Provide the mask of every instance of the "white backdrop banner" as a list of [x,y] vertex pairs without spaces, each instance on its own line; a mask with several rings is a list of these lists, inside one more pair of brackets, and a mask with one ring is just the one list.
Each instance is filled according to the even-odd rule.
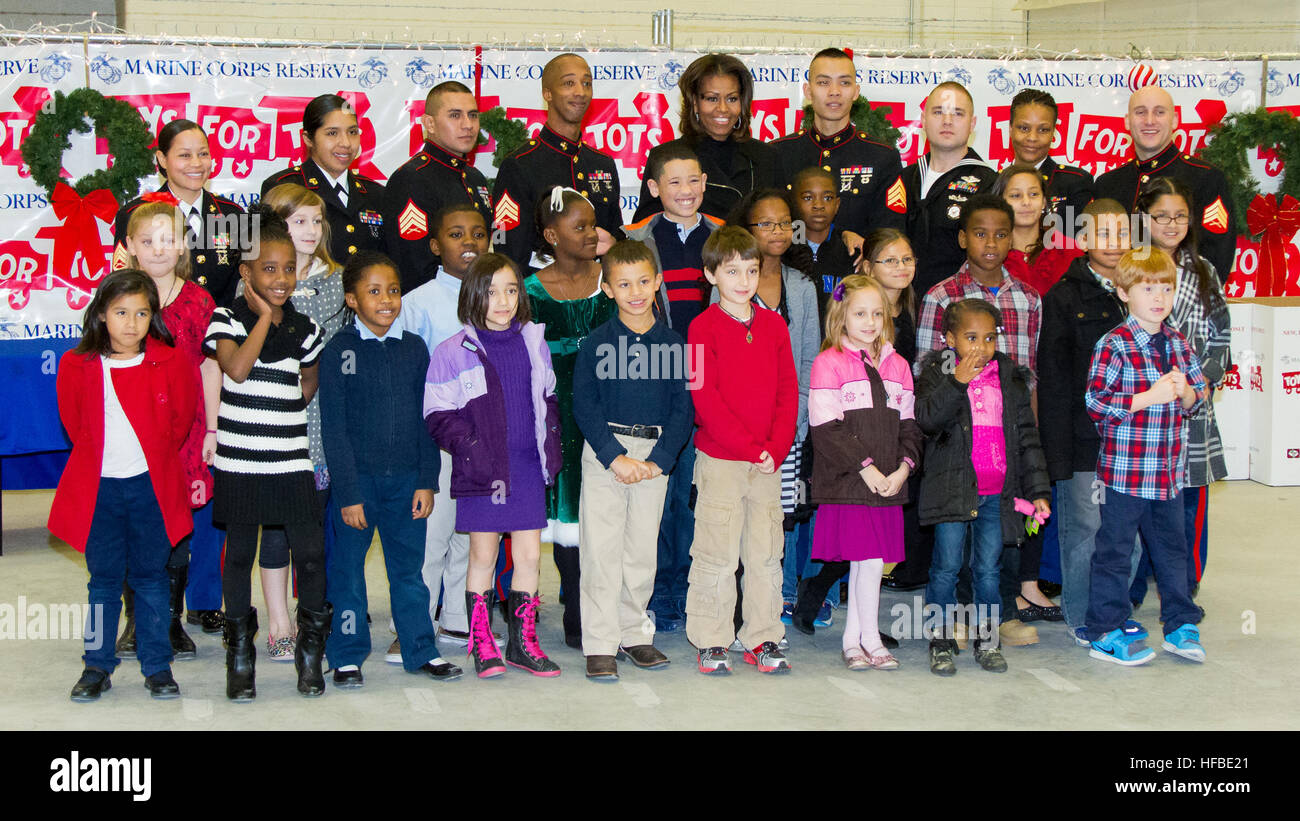
[[[52,271],[50,257],[55,218],[44,193],[31,180],[18,151],[36,113],[55,89],[67,91],[85,84],[87,69],[92,89],[133,103],[152,131],[180,116],[198,122],[207,133],[216,164],[209,188],[246,205],[256,201],[262,179],[301,158],[300,111],[313,96],[335,92],[352,99],[361,121],[364,146],[354,169],[382,182],[419,147],[424,95],[435,83],[455,78],[479,93],[482,111],[499,104],[534,133],[546,118],[539,88],[542,69],[551,52],[468,48],[439,50],[222,47],[90,44],[88,62],[78,46],[0,46],[0,339],[75,335],[80,324],[80,307],[95,283],[84,271]],[[973,92],[977,115],[973,147],[994,166],[1009,163],[1008,120],[1010,98],[1023,87],[1047,90],[1058,100],[1061,115],[1053,156],[1099,174],[1129,158],[1132,146],[1122,121],[1133,63],[1127,59],[1068,61],[874,57],[856,59],[863,94],[902,131],[899,146],[906,164],[925,151],[920,119],[922,98],[938,82],[957,79]],[[634,209],[647,150],[675,137],[680,101],[677,80],[696,52],[603,51],[585,55],[594,70],[594,96],[584,134],[589,143],[616,158],[621,176],[622,206],[628,216]],[[1194,153],[1204,145],[1209,127],[1226,114],[1257,107],[1263,74],[1260,62],[1193,60],[1150,62],[1181,111],[1178,146]],[[754,136],[768,141],[797,129],[802,118],[803,87],[810,53],[742,56],[755,78]],[[1300,64],[1272,63],[1268,79],[1268,104],[1300,109]],[[75,178],[107,163],[106,143],[88,136],[74,142],[64,167]],[[495,176],[490,144],[477,152],[476,165],[489,177]],[[108,226],[100,234],[106,248],[112,243]],[[1255,172],[1266,181],[1266,156]]]

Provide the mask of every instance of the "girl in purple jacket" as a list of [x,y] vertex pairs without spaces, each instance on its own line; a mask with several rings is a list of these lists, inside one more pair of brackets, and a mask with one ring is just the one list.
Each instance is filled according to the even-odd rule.
[[546,525],[545,488],[556,479],[561,463],[559,420],[554,377],[543,325],[533,323],[517,266],[505,256],[485,253],[470,267],[459,292],[458,317],[465,328],[439,345],[432,356],[425,387],[424,416],[431,434],[453,460],[450,494],[457,500],[456,530],[470,533],[470,552],[465,594],[470,626],[469,654],[481,679],[502,675],[506,669],[490,628],[495,595],[492,581],[502,531],[511,533],[514,571],[509,598],[509,635],[504,662],[543,677],[559,676],[561,669],[544,654],[536,637],[540,532]]

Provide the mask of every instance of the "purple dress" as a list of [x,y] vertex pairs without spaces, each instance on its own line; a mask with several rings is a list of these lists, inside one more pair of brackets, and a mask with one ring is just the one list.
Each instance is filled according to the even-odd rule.
[[505,332],[481,329],[477,332],[491,367],[500,383],[506,409],[507,430],[503,432],[489,431],[487,435],[506,435],[509,454],[509,483],[490,495],[462,497],[457,500],[456,530],[464,532],[504,532],[543,529],[547,526],[544,479],[537,443],[531,391],[531,366],[526,346],[520,332],[521,326],[517,321]]

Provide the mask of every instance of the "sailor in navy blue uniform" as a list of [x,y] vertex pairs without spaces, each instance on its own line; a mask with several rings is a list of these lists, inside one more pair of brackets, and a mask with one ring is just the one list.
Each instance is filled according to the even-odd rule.
[[1196,231],[1200,254],[1210,261],[1223,282],[1230,276],[1236,253],[1236,237],[1233,228],[1232,203],[1225,175],[1220,170],[1198,158],[1180,152],[1173,140],[1173,134],[1178,124],[1178,115],[1168,92],[1157,86],[1146,86],[1131,94],[1125,120],[1132,136],[1136,157],[1099,177],[1096,182],[1096,196],[1114,198],[1133,213],[1141,186],[1152,178],[1166,176],[1176,177],[1191,189],[1196,202],[1191,203],[1191,223]]
[[803,93],[812,103],[813,117],[805,120],[801,130],[770,143],[775,156],[777,185],[787,188],[801,170],[815,165],[835,175],[839,200],[839,211],[835,221],[836,229],[852,231],[862,236],[877,228],[905,228],[907,204],[901,177],[903,168],[897,147],[873,139],[855,127],[850,118],[851,108],[860,91],[852,58],[841,49],[827,48],[813,58]]
[[913,283],[914,292],[921,298],[934,284],[958,272],[966,257],[957,239],[962,207],[972,196],[990,190],[997,175],[967,143],[974,126],[973,100],[962,85],[947,81],[937,86],[927,97],[923,112],[923,122],[929,151],[903,172],[908,206],[906,233],[917,257],[917,268]]
[[477,144],[479,132],[478,103],[467,87],[457,81],[447,81],[432,88],[426,98],[426,112],[421,118],[425,139],[422,150],[408,160],[389,178],[383,213],[383,223],[388,252],[398,266],[404,294],[434,278],[440,262],[429,247],[430,222],[439,209],[468,201],[481,213],[486,224],[491,222],[491,198],[486,178],[473,165],[469,156]]
[[623,237],[619,177],[615,160],[582,141],[582,125],[592,98],[592,73],[585,59],[575,54],[561,54],[547,63],[542,76],[542,94],[547,106],[547,120],[536,138],[527,141],[503,161],[493,185],[494,223],[494,249],[508,256],[526,272],[536,244],[535,208],[538,199],[554,185],[572,188],[585,196],[595,209],[600,252]]

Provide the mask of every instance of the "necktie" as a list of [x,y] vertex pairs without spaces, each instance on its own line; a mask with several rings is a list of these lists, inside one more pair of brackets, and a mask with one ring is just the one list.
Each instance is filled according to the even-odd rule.
[[345,186],[340,183],[335,183],[334,189],[341,204],[345,207],[347,206],[347,195]]

